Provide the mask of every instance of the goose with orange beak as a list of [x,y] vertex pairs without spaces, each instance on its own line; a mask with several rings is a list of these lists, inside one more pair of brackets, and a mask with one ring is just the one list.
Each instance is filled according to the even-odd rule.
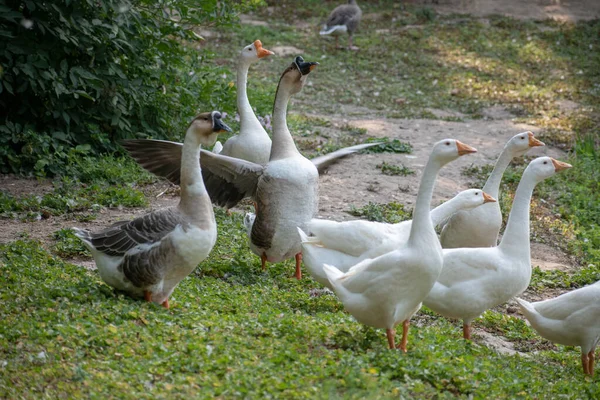
[[[499,232],[502,224],[502,216],[499,203],[492,203],[470,210],[459,211],[449,218],[442,228],[440,239],[443,248],[482,247],[491,247],[497,245]],[[512,137],[504,147],[496,163],[492,172],[484,185],[483,190],[495,198],[499,198],[502,175],[513,158],[522,156],[532,149],[537,147],[544,146],[544,143],[535,138],[533,132],[523,132]]]
[[471,338],[470,328],[471,322],[485,311],[505,302],[525,291],[529,284],[532,272],[530,255],[529,214],[530,203],[534,189],[537,184],[561,171],[571,168],[571,165],[548,157],[540,157],[531,161],[525,170],[519,183],[505,230],[499,245],[495,247],[443,249],[443,267],[441,273],[431,291],[423,302],[429,308],[448,318],[455,318],[463,320],[463,336],[466,340]]
[[357,264],[344,273],[334,265],[325,264],[323,267],[331,286],[348,311],[360,322],[369,326],[385,329],[390,349],[395,349],[395,326],[401,322],[403,326],[403,336],[399,348],[406,353],[409,323],[410,318],[420,307],[423,300],[436,282],[442,268],[442,249],[431,221],[430,206],[436,177],[443,166],[463,155],[476,152],[475,149],[455,139],[445,139],[435,144],[423,172],[413,214],[413,219],[408,240],[393,251],[372,259],[367,259]]

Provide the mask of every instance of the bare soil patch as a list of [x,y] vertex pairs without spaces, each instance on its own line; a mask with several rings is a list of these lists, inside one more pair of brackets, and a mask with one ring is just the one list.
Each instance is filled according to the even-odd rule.
[[568,22],[574,22],[582,20],[590,20],[600,17],[600,3],[596,0],[500,0],[439,0],[435,1],[427,0],[416,0],[415,3],[430,7],[443,14],[470,14],[474,16],[483,17],[494,15],[504,15],[519,19],[533,19],[538,20],[551,19]]

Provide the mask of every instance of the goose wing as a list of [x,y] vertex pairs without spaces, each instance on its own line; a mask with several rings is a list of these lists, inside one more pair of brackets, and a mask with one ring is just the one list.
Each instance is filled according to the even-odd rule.
[[373,146],[379,145],[381,143],[375,142],[373,143],[366,143],[343,148],[327,154],[313,158],[311,161],[317,168],[321,175],[331,164],[335,163],[338,159],[342,158],[359,151]]
[[165,178],[174,184],[180,185],[180,175],[183,144],[169,141],[148,139],[131,139],[129,140],[124,140],[121,144],[128,152],[133,159],[145,169],[157,176]]
[[[205,150],[201,150],[200,162],[205,186],[213,203],[224,207],[231,208],[244,198],[254,196],[258,179],[264,168],[260,165],[247,161],[210,152]],[[180,184],[181,160],[182,143],[147,139],[125,140],[122,145],[129,153],[143,168],[156,175],[167,179],[174,184]]]
[[89,234],[89,241],[96,250],[109,256],[122,257],[135,247],[140,246],[140,252],[155,245],[163,239],[179,225],[185,223],[183,216],[173,209],[166,209],[149,213],[143,216],[130,221],[121,221],[114,224],[101,232]]
[[556,298],[533,303],[535,310],[544,317],[555,320],[565,320],[569,317],[579,312],[586,310],[588,314],[594,313],[594,309],[596,315],[600,316],[600,282],[562,295]]

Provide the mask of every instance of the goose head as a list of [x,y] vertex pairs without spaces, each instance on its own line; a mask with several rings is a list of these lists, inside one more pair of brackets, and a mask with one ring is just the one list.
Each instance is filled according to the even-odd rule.
[[497,200],[493,197],[480,189],[469,189],[463,191],[456,195],[456,199],[459,201],[460,209],[465,210],[469,210],[489,202],[496,202]]
[[243,48],[240,54],[240,59],[248,63],[253,63],[258,61],[262,58],[267,57],[275,53],[262,47],[262,44],[260,40],[256,40],[251,44]]
[[568,169],[572,167],[570,164],[556,160],[550,157],[539,157],[530,162],[525,170],[524,174],[532,174],[534,177],[536,182],[539,182],[552,176],[558,172],[562,170]]
[[464,155],[477,152],[476,149],[457,140],[453,139],[445,139],[435,143],[432,152],[432,156],[434,160],[438,162],[442,165],[444,165]]
[[191,132],[197,136],[202,146],[209,146],[214,144],[219,133],[226,131],[231,131],[231,128],[221,121],[222,114],[218,111],[213,111],[200,114],[195,117],[188,128],[188,132]]
[[520,133],[512,137],[509,141],[506,146],[507,148],[514,157],[523,156],[527,151],[533,147],[544,146],[545,144],[539,140],[535,138],[533,133],[529,131]]
[[297,56],[295,60],[289,65],[283,73],[280,79],[279,85],[284,85],[290,89],[290,93],[293,94],[300,92],[306,81],[307,75],[320,63],[316,62],[305,62],[301,56]]

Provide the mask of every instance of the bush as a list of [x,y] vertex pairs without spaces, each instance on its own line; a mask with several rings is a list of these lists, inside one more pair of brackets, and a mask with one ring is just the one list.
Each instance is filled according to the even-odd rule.
[[0,7],[0,137],[0,172],[47,174],[61,174],[69,156],[116,151],[120,139],[149,135],[162,138],[179,138],[187,121],[201,109],[234,110],[235,102],[231,87],[221,77],[222,71],[206,62],[210,55],[192,48],[191,44],[201,39],[192,29],[200,25],[233,23],[239,10],[259,4],[260,0],[244,0],[233,6],[218,0],[81,0],[77,1],[65,0],[6,0]]

